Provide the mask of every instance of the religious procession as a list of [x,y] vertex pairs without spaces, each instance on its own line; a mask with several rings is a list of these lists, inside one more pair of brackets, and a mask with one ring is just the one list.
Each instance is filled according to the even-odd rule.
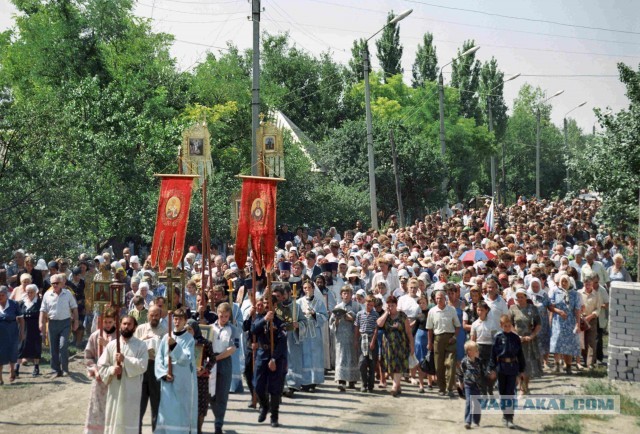
[[[545,375],[570,375],[604,364],[603,338],[606,332],[609,301],[607,288],[612,282],[632,280],[625,266],[625,254],[634,248],[633,241],[617,238],[593,223],[599,204],[577,199],[568,203],[523,200],[507,208],[488,203],[480,209],[455,210],[444,222],[438,212],[401,228],[393,215],[384,231],[365,229],[359,220],[352,229],[309,232],[308,228],[265,227],[250,207],[242,208],[237,239],[246,241],[224,255],[191,245],[174,271],[169,263],[161,276],[152,256],[144,260],[124,249],[120,258],[104,253],[93,258],[82,254],[76,261],[39,259],[16,250],[0,293],[2,311],[0,361],[6,370],[0,380],[10,383],[26,376],[68,377],[68,347],[85,345],[84,357],[91,384],[84,433],[140,432],[145,413],[150,411],[153,433],[199,433],[211,407],[217,433],[222,433],[229,394],[242,393],[247,407],[256,410],[255,423],[296,424],[292,419],[283,421],[279,412],[293,397],[331,386],[342,394],[386,394],[398,398],[408,388],[450,400],[465,399],[464,427],[479,426],[482,418],[470,409],[472,394],[527,395],[535,381]],[[274,215],[268,206],[275,181],[247,178],[250,188],[243,187],[243,204],[263,200],[262,216]],[[51,372],[39,372],[44,338],[50,347]],[[504,426],[516,427],[513,415],[505,413]],[[253,246],[247,254],[247,234]]]
[[23,434],[258,434],[367,434],[486,431],[562,434],[637,432],[640,415],[640,71],[618,59],[639,58],[637,10],[619,1],[614,9],[595,1],[477,2],[470,1],[241,0],[0,0],[0,433]]

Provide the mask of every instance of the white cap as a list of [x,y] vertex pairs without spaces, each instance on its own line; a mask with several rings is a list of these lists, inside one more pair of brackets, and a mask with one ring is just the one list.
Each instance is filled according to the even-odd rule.
[[140,260],[138,256],[134,255],[132,257],[131,255],[129,262],[131,263],[135,263],[140,264]]

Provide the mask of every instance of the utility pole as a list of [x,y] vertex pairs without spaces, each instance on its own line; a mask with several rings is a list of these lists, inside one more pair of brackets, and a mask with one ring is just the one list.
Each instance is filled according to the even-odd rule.
[[536,113],[536,200],[540,200],[541,196],[540,195],[540,119],[541,115],[540,113],[540,109],[538,106]]
[[637,261],[637,280],[640,284],[640,190],[639,188],[638,206],[639,210],[638,221],[638,230],[636,247]]
[[564,140],[566,167],[566,181],[567,195],[570,191],[569,167],[569,162],[570,160],[569,155],[568,140],[568,136],[567,119],[565,116],[563,124],[564,128]]
[[[496,160],[495,156],[492,151],[490,159],[491,181],[491,196],[493,197],[496,193],[497,189],[496,182]],[[489,119],[489,132],[493,132],[493,121],[491,99],[490,94],[487,98],[488,111]]]
[[[444,89],[442,71],[442,67],[438,79],[439,107],[439,118],[440,124],[439,133],[441,148],[441,154],[444,160],[446,151],[445,136],[444,113]],[[441,187],[443,195],[445,196],[445,203],[442,208],[441,212],[442,218],[443,223],[446,218],[446,210],[448,202],[446,197],[448,180],[446,174],[443,178]]]
[[398,205],[399,221],[399,226],[402,227],[405,225],[404,220],[403,203],[402,202],[400,182],[398,174],[397,160],[397,156],[394,137],[393,129],[389,129],[389,138],[391,147],[392,155],[393,168],[395,180],[395,184],[397,200]]
[[252,117],[252,141],[251,164],[251,176],[258,176],[258,154],[257,131],[260,126],[259,114],[260,112],[260,26],[261,0],[252,0],[253,43],[252,66],[252,101],[251,105]]
[[364,71],[365,93],[366,122],[367,136],[368,162],[369,187],[370,199],[370,210],[371,226],[373,230],[378,230],[375,174],[373,136],[373,132],[370,94],[369,71],[369,54],[367,49],[365,49],[363,55]]

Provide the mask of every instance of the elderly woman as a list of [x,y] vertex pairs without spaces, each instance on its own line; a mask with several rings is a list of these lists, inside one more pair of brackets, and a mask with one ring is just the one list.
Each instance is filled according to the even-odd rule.
[[520,338],[525,359],[525,371],[520,383],[521,394],[529,394],[529,382],[531,377],[538,377],[542,375],[540,360],[540,352],[536,338],[541,329],[541,319],[537,308],[532,304],[528,304],[526,290],[520,286],[515,293],[515,302],[510,308],[510,316],[516,333]]
[[401,375],[408,370],[408,357],[415,352],[414,347],[409,320],[405,314],[397,309],[397,298],[390,295],[387,299],[387,310],[381,317],[377,319],[377,326],[384,330],[384,334],[382,346],[382,354],[383,364],[386,372],[392,375],[393,383],[393,387],[391,391],[392,396],[397,397],[401,392]]
[[606,270],[608,274],[611,282],[617,281],[632,282],[632,279],[629,273],[625,267],[625,262],[624,257],[618,253],[613,256],[613,265]]
[[18,303],[13,300],[9,300],[8,288],[5,286],[0,286],[0,385],[4,385],[3,378],[3,373],[4,365],[10,364],[10,382],[15,381],[16,376],[14,364],[18,361],[18,343],[24,339],[24,323]]
[[[360,309],[359,304],[352,302],[352,290],[351,286],[347,284],[341,288],[341,295],[342,301],[338,303],[331,314],[329,321],[330,326],[335,332],[336,346],[335,379],[339,384],[338,388],[341,392],[345,392],[345,385],[347,382],[350,389],[354,389],[356,383],[360,376],[358,364],[358,350],[355,340],[355,335],[354,322],[357,314]],[[311,286],[310,281],[307,285]]]
[[20,311],[24,321],[25,339],[20,343],[19,352],[19,359],[16,365],[16,376],[18,376],[20,360],[25,361],[28,359],[33,361],[34,365],[32,376],[35,377],[39,374],[39,363],[42,351],[42,337],[39,328],[39,313],[41,301],[38,296],[38,287],[34,284],[29,284],[26,289],[26,294],[20,303]]
[[556,373],[560,373],[560,356],[564,357],[566,374],[571,374],[571,366],[572,358],[580,356],[580,344],[576,336],[578,332],[578,327],[580,315],[581,301],[578,293],[574,288],[571,278],[564,273],[559,279],[559,286],[551,291],[549,295],[550,302],[555,305],[556,309],[552,318],[550,350],[554,354],[555,362],[555,369]]
[[549,311],[554,312],[557,310],[550,300],[548,295],[542,288],[541,281],[537,278],[532,278],[530,284],[527,295],[537,309],[539,314],[541,327],[536,339],[544,368],[547,368],[547,360],[550,350],[551,326],[549,316]]
[[32,284],[32,276],[27,273],[22,273],[19,277],[20,281],[20,285],[14,288],[9,297],[9,299],[18,302],[20,302],[26,294],[26,289],[29,284]]

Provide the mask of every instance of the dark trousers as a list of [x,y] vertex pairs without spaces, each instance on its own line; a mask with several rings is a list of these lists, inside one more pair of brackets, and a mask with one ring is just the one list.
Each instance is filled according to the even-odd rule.
[[361,354],[359,360],[359,368],[361,376],[363,387],[370,391],[374,390],[375,382],[375,375],[376,357],[378,350],[376,345],[373,350],[370,351],[369,356],[365,356]]
[[217,362],[216,385],[216,392],[215,396],[211,398],[211,406],[215,419],[215,427],[221,429],[223,425],[228,402],[228,398],[232,379],[232,365],[231,356]]
[[252,398],[254,392],[253,377],[254,367],[253,352],[249,352],[249,353],[245,355],[245,365],[244,376],[249,389],[250,395]]
[[452,391],[455,387],[456,353],[456,342],[450,343],[448,342],[454,335],[454,333],[445,333],[435,336],[434,340],[435,360],[435,364],[438,386],[440,392]]
[[51,355],[51,367],[53,371],[61,372],[63,371],[68,372],[68,361],[69,357],[68,353],[69,337],[71,326],[71,322],[70,318],[65,320],[50,320],[48,330]]
[[604,358],[603,348],[603,344],[604,328],[602,328],[598,326],[597,330],[596,345],[596,357],[599,362],[602,362]]
[[516,393],[517,375],[510,375],[502,374],[498,373],[497,376],[499,393],[501,397],[501,408],[503,405],[503,419],[509,421],[513,422],[514,415],[513,408],[513,403],[507,404],[505,402],[502,398],[502,396],[509,396],[513,397]]
[[[479,358],[483,364],[483,366],[488,366],[491,357],[492,349],[493,345],[489,344],[478,344],[479,350]],[[489,380],[485,375],[485,382],[479,387],[483,395],[492,395],[494,387],[494,381]]]
[[160,397],[160,381],[157,380],[155,376],[155,361],[150,359],[148,362],[148,367],[143,377],[141,400],[140,411],[139,432],[142,432],[143,419],[146,411],[149,400],[151,403],[152,428],[155,432],[159,407]]
[[265,357],[260,350],[257,355],[254,373],[255,383],[255,391],[261,406],[261,412],[265,417],[268,411],[271,413],[271,422],[278,422],[279,416],[279,407],[283,388],[287,371],[287,363],[286,359],[276,359],[276,367],[275,371],[271,371],[268,367],[270,358]]
[[473,423],[478,424],[480,423],[481,416],[480,412],[481,410],[477,402],[474,404],[471,398],[472,395],[480,395],[480,388],[476,385],[471,385],[465,384],[465,396],[466,400],[465,405],[465,423],[469,424]]

